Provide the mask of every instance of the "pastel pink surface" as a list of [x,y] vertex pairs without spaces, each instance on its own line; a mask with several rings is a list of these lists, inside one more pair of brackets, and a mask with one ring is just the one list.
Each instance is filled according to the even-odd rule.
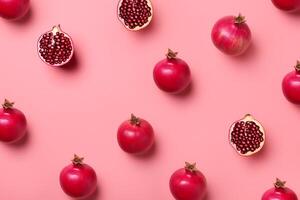
[[[208,184],[208,200],[221,199],[233,200],[240,199],[247,200],[260,199],[265,190],[271,187],[276,176],[287,181],[287,186],[299,193],[300,143],[299,127],[300,107],[289,103],[282,94],[281,82],[286,73],[293,70],[293,65],[299,57],[299,15],[285,13],[275,8],[271,1],[251,0],[201,1],[153,0],[155,14],[152,25],[145,30],[137,33],[127,31],[118,20],[116,16],[117,1],[105,0],[100,1],[42,0],[32,0],[31,15],[21,22],[10,22],[0,19],[1,35],[0,99],[7,98],[16,102],[15,106],[26,114],[29,127],[28,137],[22,144],[14,145],[0,144],[1,179],[0,184],[0,199],[19,200],[35,200],[70,199],[62,191],[59,185],[59,174],[61,169],[69,163],[74,153],[85,156],[85,162],[94,168],[100,181],[98,193],[91,199],[120,200],[132,200],[173,199],[168,186],[170,176],[175,170],[184,166],[184,161],[196,162],[199,169],[205,174]],[[223,16],[236,14],[240,12],[247,17],[247,22],[252,32],[253,44],[244,56],[235,58],[224,55],[215,48],[210,38],[211,29],[216,20]],[[188,62],[192,72],[193,84],[188,93],[178,96],[164,93],[157,88],[153,80],[152,73],[154,65],[163,58],[168,47],[180,52],[178,56]],[[74,41],[76,58],[66,70],[48,67],[37,57],[36,46],[38,37],[58,22]],[[231,123],[240,118],[246,113],[250,113],[264,125],[267,133],[267,141],[264,150],[254,157],[244,158],[237,155],[228,142],[228,130]],[[130,117],[131,112],[149,121],[155,130],[156,145],[150,154],[144,157],[134,157],[123,152],[118,145],[116,136],[117,128],[121,122]]]

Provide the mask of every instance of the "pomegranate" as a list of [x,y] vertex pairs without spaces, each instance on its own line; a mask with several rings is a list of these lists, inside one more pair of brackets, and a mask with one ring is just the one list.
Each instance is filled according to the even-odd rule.
[[9,143],[15,142],[21,139],[26,134],[27,128],[27,122],[24,114],[19,110],[15,108],[13,108],[14,103],[9,101],[6,98],[1,110],[0,111],[0,141],[7,142],[11,142]]
[[229,135],[229,139],[230,143],[233,147],[240,155],[245,156],[249,156],[254,154],[260,151],[262,148],[264,144],[265,140],[265,132],[263,126],[255,119],[250,114],[246,114],[243,118],[235,122],[231,125]]
[[222,18],[216,22],[212,30],[211,37],[213,42],[216,47],[224,53],[226,54],[235,56],[243,54],[248,48],[250,46],[251,38],[251,32],[247,24],[246,23],[245,17],[240,14],[237,17],[233,16],[227,16]]
[[30,6],[30,0],[0,0],[0,16],[6,19],[13,20],[17,20],[21,18],[26,15],[26,14],[29,10]]
[[285,11],[295,11],[299,10],[300,6],[300,0],[272,0],[273,4],[278,8]]
[[188,87],[191,82],[191,72],[189,67],[187,63],[183,60],[179,58],[176,57],[178,53],[173,51],[170,49],[168,49],[168,53],[166,54],[166,58],[158,62],[155,67],[153,73],[154,80],[157,86],[162,90],[166,92],[173,93],[179,93],[183,91]]
[[205,198],[207,190],[207,186],[206,179],[202,173],[196,168],[196,163],[191,164],[187,162],[185,168],[182,168],[174,172],[170,179],[169,186],[172,194],[176,200],[202,200]]
[[71,37],[67,34],[61,30],[60,25],[59,25],[52,27],[52,30],[47,32],[42,35],[41,36],[38,41],[38,54],[42,61],[51,66],[55,66],[56,67],[64,65],[70,61],[73,55],[74,51],[73,43]]
[[295,67],[295,70],[287,74],[284,78],[282,82],[282,89],[285,96],[289,101],[296,104],[300,104],[300,61],[297,61],[297,63]]
[[120,0],[118,6],[118,18],[127,29],[135,31],[140,30],[148,26],[150,23],[152,19],[153,15],[153,10],[152,5],[150,0]]
[[277,178],[275,184],[274,182],[274,187],[266,191],[263,195],[262,200],[298,200],[296,193],[292,190],[286,187],[285,186],[286,181],[281,181],[281,180]]
[[143,119],[139,118],[132,114],[131,115],[131,119],[124,122],[119,126],[117,136],[118,141],[119,145],[125,152],[129,153],[138,154],[143,153],[150,149],[152,146],[154,142],[154,134],[153,129],[150,123]]
[[64,192],[70,196],[74,198],[85,198],[89,196],[93,193],[94,193],[97,187],[97,177],[95,172],[93,168],[88,165],[83,163],[83,158],[80,157],[76,155],[75,154],[71,164],[67,166],[61,171],[60,176],[60,184]]

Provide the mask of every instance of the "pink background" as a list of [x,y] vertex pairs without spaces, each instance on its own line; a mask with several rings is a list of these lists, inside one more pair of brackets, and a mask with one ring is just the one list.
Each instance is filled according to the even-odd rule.
[[[116,16],[117,1],[32,0],[32,8],[30,16],[18,23],[0,20],[1,34],[0,100],[7,98],[16,102],[16,106],[26,114],[29,125],[29,135],[22,144],[14,145],[0,144],[0,200],[37,200],[70,199],[60,189],[58,178],[60,170],[68,164],[74,153],[84,156],[87,163],[94,167],[99,177],[99,192],[92,199],[115,200],[134,200],[173,199],[169,191],[168,184],[169,178],[173,171],[183,166],[184,161],[197,162],[199,168],[207,177],[209,189],[208,200],[247,200],[260,199],[263,192],[271,187],[276,176],[288,181],[288,185],[300,195],[299,168],[300,135],[299,130],[300,108],[287,102],[281,91],[281,81],[285,74],[291,70],[299,56],[300,15],[286,14],[276,9],[269,0],[213,0],[207,1],[153,0],[155,15],[152,25],[147,30],[135,33],[127,31],[119,22]],[[236,58],[225,56],[214,47],[210,39],[210,31],[215,21],[222,16],[240,13],[246,16],[253,35],[253,44],[245,56]],[[156,62],[163,58],[168,47],[180,52],[179,56],[189,62],[193,75],[192,89],[184,95],[176,96],[163,93],[155,85],[152,79],[152,71]],[[68,69],[59,69],[46,66],[37,56],[36,43],[39,36],[58,23],[73,37],[76,51],[76,59]],[[129,117],[131,112],[150,121],[156,132],[156,147],[149,155],[142,157],[130,156],[120,150],[116,138],[116,131],[120,123]],[[240,118],[247,113],[252,113],[264,126],[267,132],[267,141],[264,150],[257,156],[247,158],[239,157],[227,142],[228,130],[232,122]]]

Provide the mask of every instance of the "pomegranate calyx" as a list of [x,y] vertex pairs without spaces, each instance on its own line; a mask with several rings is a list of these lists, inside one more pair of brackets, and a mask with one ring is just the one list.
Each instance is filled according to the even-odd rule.
[[286,183],[286,181],[282,181],[278,178],[276,178],[276,182],[274,184],[275,188],[284,188]]
[[15,102],[10,102],[9,100],[5,99],[4,103],[2,105],[3,108],[6,109],[11,109],[13,107],[14,103]]
[[244,120],[252,120],[253,118],[254,117],[250,114],[246,114],[244,117]]
[[141,122],[140,123],[140,119],[133,114],[131,114],[130,122],[132,125],[139,126]]
[[170,49],[168,49],[168,51],[166,55],[167,57],[167,59],[172,59],[176,58],[176,57],[178,53],[179,52],[175,52]]
[[78,155],[74,154],[74,158],[72,160],[73,165],[79,166],[83,164],[84,157],[79,157]]
[[199,170],[196,168],[196,163],[193,163],[185,162],[185,170],[189,171],[194,173],[195,172]]
[[237,24],[242,24],[246,22],[245,16],[244,16],[239,13],[239,14],[236,18],[235,16],[234,23]]
[[58,31],[59,33],[62,32],[60,25],[60,24],[53,26],[52,31],[51,31],[53,34],[54,36]]
[[295,66],[295,70],[298,72],[300,72],[300,61],[298,59],[297,62]]

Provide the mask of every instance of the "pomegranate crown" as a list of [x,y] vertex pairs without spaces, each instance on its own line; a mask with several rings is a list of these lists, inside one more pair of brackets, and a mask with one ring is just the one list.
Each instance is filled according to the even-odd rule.
[[140,126],[141,122],[140,119],[133,114],[131,114],[130,123],[133,125]]
[[284,188],[286,183],[286,181],[283,181],[278,178],[276,178],[276,182],[274,184],[275,188]]
[[73,165],[79,166],[84,164],[83,163],[84,157],[79,157],[78,155],[74,154],[74,158],[72,160]]
[[2,105],[3,108],[6,109],[11,109],[13,107],[14,103],[15,102],[10,102],[9,100],[5,99],[3,104]]
[[196,163],[193,163],[185,162],[185,170],[189,171],[193,173],[197,172],[198,170],[196,167]]
[[235,18],[234,20],[235,24],[242,24],[246,22],[245,16],[244,16],[239,13],[240,14],[236,17]]
[[176,58],[176,57],[178,53],[179,52],[175,52],[169,48],[167,54],[166,55],[167,59],[172,59]]
[[295,66],[296,71],[299,72],[300,72],[300,61],[298,59],[297,62]]

